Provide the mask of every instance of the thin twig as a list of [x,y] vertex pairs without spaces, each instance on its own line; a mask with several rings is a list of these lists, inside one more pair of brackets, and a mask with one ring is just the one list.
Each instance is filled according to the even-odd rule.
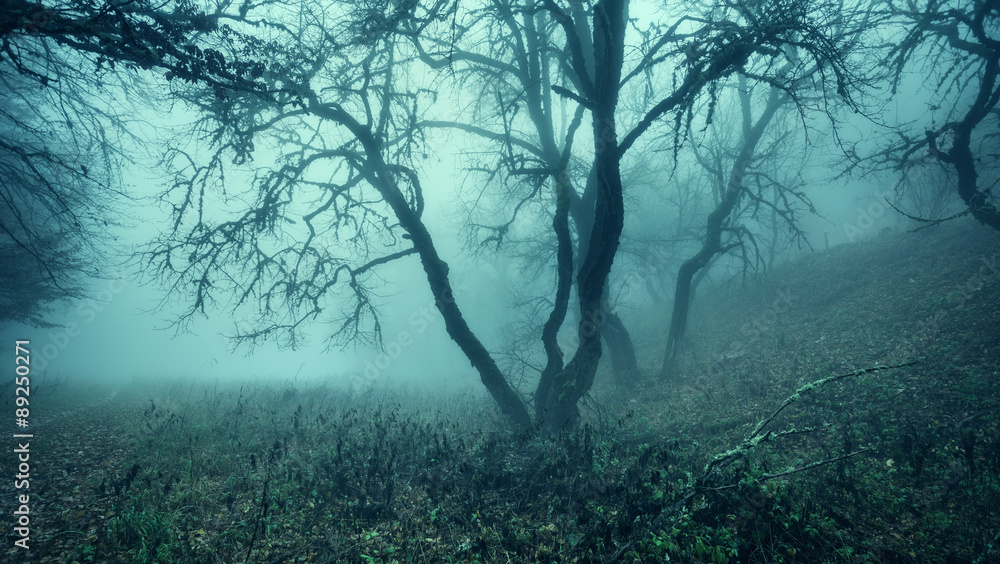
[[991,551],[998,541],[1000,541],[1000,532],[999,530],[993,539],[980,556],[975,562],[974,564],[980,564],[985,561],[985,559]]
[[[765,428],[776,419],[779,414],[804,394],[834,381],[880,371],[916,365],[918,360],[895,365],[879,365],[821,379],[802,386],[784,401],[771,415],[759,422],[752,432],[735,449],[716,455],[706,466],[700,479],[696,480],[687,492],[668,507],[662,510],[648,527],[640,528],[645,530],[662,528],[663,523],[678,512],[699,493],[710,491],[719,491],[737,487],[736,484],[713,487],[704,486],[708,479],[716,470],[745,455],[760,443],[788,435],[819,430],[814,428],[779,432],[768,431],[764,433]],[[812,469],[819,466],[842,460],[871,451],[871,449],[864,449],[836,457],[815,462],[783,472],[761,476],[755,481],[758,483]],[[604,564],[611,564],[618,561],[634,546],[639,533],[633,532],[632,539],[620,547]]]
[[[840,461],[854,456],[872,451],[874,449],[863,449],[836,457],[814,462],[801,467],[778,473],[764,475],[757,479],[755,483],[762,483],[769,480],[785,476],[812,469],[827,464]],[[730,485],[715,487],[706,487],[705,490],[712,491],[719,491],[736,488],[740,484],[730,484]]]
[[926,228],[935,226],[940,224],[969,214],[970,210],[967,209],[954,215],[945,218],[931,219],[914,216],[903,211],[886,198],[886,203],[900,214],[914,221],[925,223],[925,224],[910,231],[915,232]]
[[831,382],[850,377],[854,377],[878,371],[905,367],[917,364],[918,360],[895,365],[879,365],[858,370],[849,373],[827,377],[802,386],[786,399],[770,416],[760,421],[753,431],[744,439],[740,445],[729,451],[717,455],[706,465],[703,475],[707,477],[717,468],[726,465],[744,454],[761,442],[766,442],[781,434],[776,435],[769,431],[763,434],[765,428],[776,419],[779,414],[800,398],[802,394],[812,391]]

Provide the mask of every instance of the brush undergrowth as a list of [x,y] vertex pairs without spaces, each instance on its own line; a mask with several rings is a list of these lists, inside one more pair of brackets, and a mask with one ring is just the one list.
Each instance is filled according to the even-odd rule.
[[[604,562],[631,541],[619,562],[911,562],[976,560],[994,534],[1000,505],[1000,436],[995,413],[977,414],[955,429],[919,429],[839,396],[860,393],[864,403],[889,400],[908,375],[835,384],[802,399],[774,420],[778,431],[804,430],[758,446],[708,481],[699,479],[712,456],[734,446],[757,424],[752,418],[692,421],[693,414],[676,409],[666,419],[634,401],[629,409],[593,412],[574,434],[547,438],[503,431],[487,402],[467,396],[443,405],[418,396],[385,392],[353,395],[327,387],[249,385],[203,388],[175,384],[127,393],[119,402],[132,402],[128,448],[116,462],[81,481],[90,511],[105,516],[90,538],[63,555],[63,562]],[[870,452],[779,478],[770,475],[861,449]]]
[[[572,434],[552,438],[506,431],[488,401],[468,395],[447,399],[383,390],[357,394],[299,382],[219,385],[177,380],[110,390],[53,380],[37,390],[41,425],[32,444],[33,562],[170,562],[201,563],[279,562],[990,562],[1000,554],[1000,405],[1000,274],[983,266],[997,263],[992,239],[979,235],[985,246],[965,248],[961,238],[928,239],[833,251],[782,276],[788,308],[771,309],[775,290],[764,285],[733,301],[721,295],[698,313],[682,379],[628,391],[599,387],[587,404],[584,424]],[[915,361],[920,364],[829,383],[802,396],[769,423],[770,439],[741,450],[760,422],[806,383],[867,366]],[[706,465],[736,447],[738,454],[706,475]],[[7,562],[26,559],[11,549]],[[11,457],[0,459],[6,476]]]

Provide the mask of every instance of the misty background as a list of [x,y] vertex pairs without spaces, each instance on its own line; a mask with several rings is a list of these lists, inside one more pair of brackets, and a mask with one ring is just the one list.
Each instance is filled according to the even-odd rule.
[[[320,379],[354,388],[385,382],[435,386],[479,386],[478,375],[446,333],[416,256],[406,257],[378,269],[371,298],[381,313],[383,348],[363,340],[342,348],[325,342],[330,328],[319,322],[304,328],[305,338],[292,349],[268,342],[234,348],[227,336],[250,321],[219,302],[177,327],[178,317],[190,303],[184,289],[169,295],[148,266],[134,256],[168,228],[171,207],[178,203],[162,195],[178,165],[164,157],[163,147],[184,148],[194,154],[209,149],[191,133],[199,128],[197,111],[170,95],[171,84],[161,76],[144,73],[115,76],[105,72],[106,81],[86,94],[88,103],[107,106],[119,119],[120,132],[106,132],[118,139],[123,155],[107,169],[108,178],[125,196],[114,200],[97,260],[77,299],[57,301],[46,320],[59,326],[41,328],[9,323],[2,327],[4,339],[30,339],[38,355],[35,369],[48,375],[126,380],[144,376],[196,375],[200,378],[289,378]],[[865,114],[836,109],[837,132],[825,114],[800,116],[790,104],[776,120],[793,140],[782,149],[797,186],[814,206],[815,213],[800,209],[795,220],[803,238],[779,240],[767,267],[838,245],[879,236],[885,228],[906,229],[915,224],[887,206],[886,198],[907,206],[897,174],[842,175],[848,162],[841,148],[848,145],[858,156],[877,151],[895,127],[924,121],[938,94],[918,70],[903,74],[897,94],[888,96],[888,84],[874,85],[863,99]],[[726,142],[726,128],[734,128],[738,115],[732,92],[720,94],[713,126],[705,123],[705,103],[695,110],[690,136],[673,157],[669,140],[674,125],[668,120],[623,162],[627,207],[624,239],[609,282],[616,306],[639,342],[654,342],[665,335],[650,333],[650,316],[667,316],[670,303],[655,300],[648,287],[668,297],[677,267],[697,247],[696,234],[702,230],[711,186],[691,186],[703,181],[694,153]],[[513,302],[550,291],[551,281],[535,277],[508,247],[492,253],[466,229],[468,222],[482,220],[482,214],[511,212],[509,203],[476,185],[484,181],[478,164],[497,147],[462,131],[431,130],[419,163],[427,205],[424,217],[445,260],[451,265],[455,297],[489,350],[500,351],[518,314]],[[476,81],[438,80],[428,68],[413,64],[410,81],[435,92],[428,112],[438,120],[458,119],[483,93]],[[265,167],[279,156],[279,147],[258,146],[251,162],[227,168],[225,182],[235,187],[251,183],[257,166]],[[705,286],[743,281],[744,265],[734,257],[722,257],[710,270]],[[641,22],[669,21],[676,15],[653,2],[631,2],[630,16]],[[547,229],[549,219],[544,214],[527,217],[511,232],[529,239],[533,228]],[[934,214],[950,214],[959,199],[945,190],[945,205]],[[553,96],[553,104],[563,104],[563,128],[569,115],[567,99]],[[628,44],[643,43],[636,26],[629,29]],[[678,194],[694,194],[695,203],[679,204]],[[753,113],[759,113],[762,97],[755,95]],[[766,276],[767,268],[755,268],[751,276]],[[626,107],[623,122],[636,119]]]

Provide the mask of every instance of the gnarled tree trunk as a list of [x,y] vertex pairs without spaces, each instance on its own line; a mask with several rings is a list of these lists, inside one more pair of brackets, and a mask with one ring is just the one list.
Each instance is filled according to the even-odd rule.
[[591,388],[601,354],[602,299],[606,282],[619,244],[624,222],[624,208],[615,117],[623,59],[625,24],[627,20],[627,2],[623,0],[605,0],[595,5],[593,18],[595,65],[592,95],[593,131],[596,151],[594,169],[597,185],[594,226],[590,235],[588,248],[577,277],[581,319],[578,330],[579,346],[572,359],[551,381],[551,386],[544,399],[541,423],[544,430],[554,432],[569,429],[576,425],[579,418],[577,403]]
[[751,124],[749,114],[749,97],[744,87],[741,92],[741,102],[744,107],[744,140],[743,145],[732,166],[725,190],[717,206],[708,216],[705,235],[701,249],[682,264],[677,277],[674,303],[660,376],[664,379],[673,377],[683,342],[693,290],[693,279],[719,254],[726,251],[722,241],[722,235],[727,226],[730,215],[736,207],[743,191],[743,181],[747,171],[753,160],[756,148],[767,126],[779,108],[787,99],[787,94],[773,87],[766,107],[756,124]]
[[[600,328],[611,360],[616,383],[620,386],[628,388],[637,385],[640,379],[640,372],[633,342],[630,334],[619,316],[611,308],[611,304],[607,302],[608,290],[606,283],[604,295],[604,305]],[[570,210],[579,236],[579,247],[576,256],[585,256],[589,250],[590,237],[593,227],[597,188],[596,169],[592,169],[582,196],[578,196],[572,199]]]

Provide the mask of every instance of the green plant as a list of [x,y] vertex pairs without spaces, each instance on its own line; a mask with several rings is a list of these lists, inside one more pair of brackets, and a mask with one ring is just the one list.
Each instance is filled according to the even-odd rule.
[[735,561],[738,555],[738,539],[731,529],[723,526],[714,527],[696,517],[697,512],[706,507],[704,500],[699,500],[692,511],[686,512],[673,522],[669,529],[651,533],[647,542],[640,545],[640,550],[646,554],[654,555],[660,560],[721,564]]
[[107,535],[117,546],[126,548],[128,552],[133,558],[133,562],[145,564],[157,561],[170,561],[171,547],[175,540],[176,536],[172,528],[169,518],[153,510],[144,509],[140,511],[133,507],[129,507],[109,521],[107,528]]

